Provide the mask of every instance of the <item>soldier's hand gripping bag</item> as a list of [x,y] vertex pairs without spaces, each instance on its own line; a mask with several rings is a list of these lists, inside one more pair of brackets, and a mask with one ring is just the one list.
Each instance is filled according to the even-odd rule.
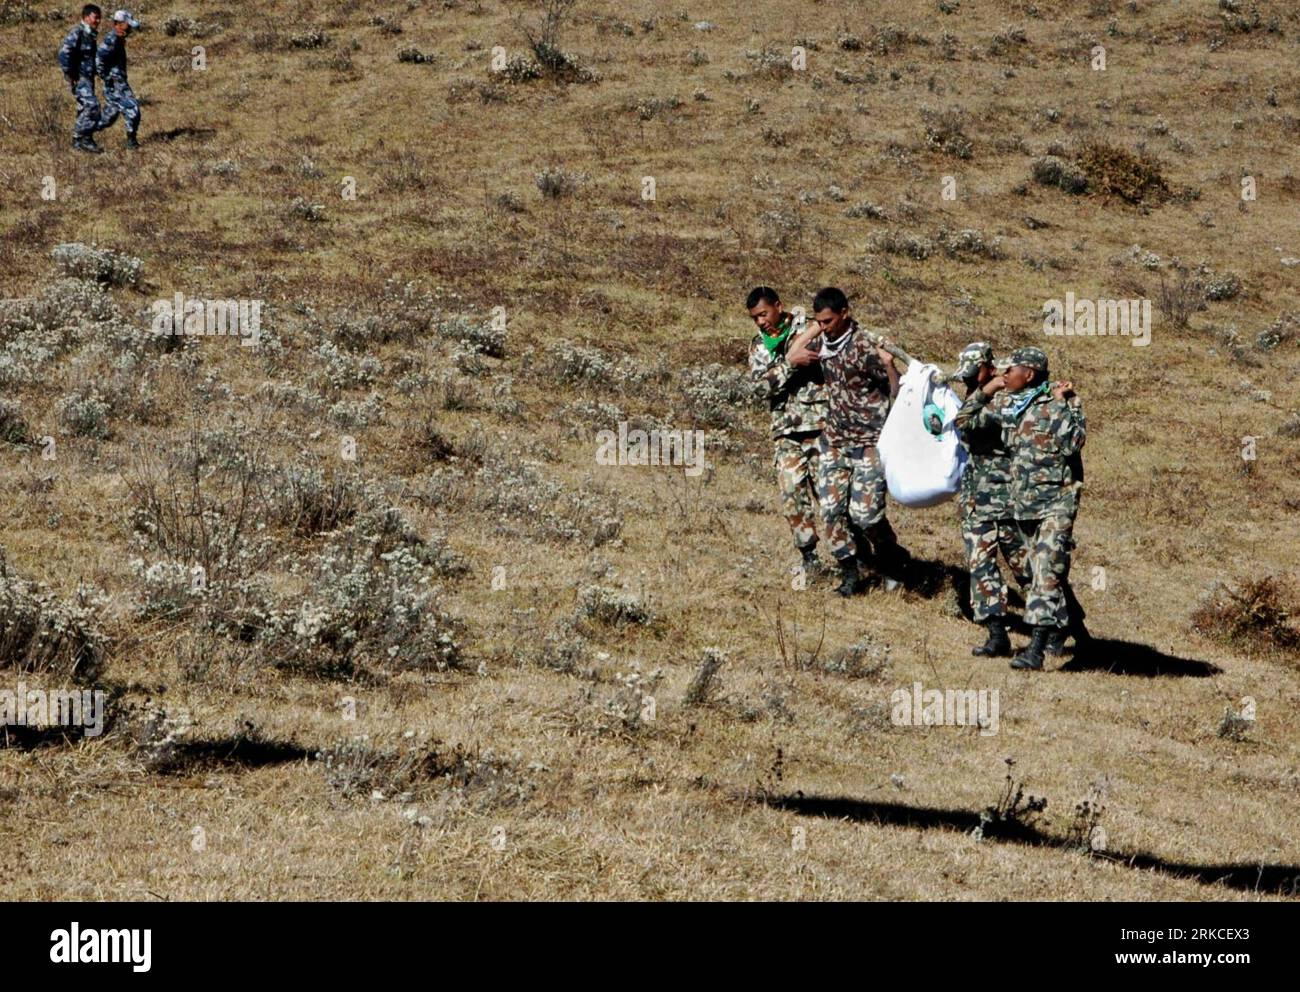
[[898,395],[888,415],[878,443],[878,452],[889,493],[899,504],[918,508],[936,505],[953,497],[958,491],[967,452],[959,442],[954,421],[961,404],[953,390],[946,385],[934,385],[933,379],[940,376],[938,368],[928,364],[912,363],[901,378]]

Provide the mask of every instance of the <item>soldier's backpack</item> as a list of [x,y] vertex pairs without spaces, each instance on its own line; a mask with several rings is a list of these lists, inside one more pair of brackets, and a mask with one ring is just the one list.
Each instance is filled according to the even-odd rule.
[[898,394],[883,427],[877,448],[890,495],[898,502],[909,507],[933,506],[952,498],[958,491],[967,453],[957,437],[954,421],[961,404],[956,395],[946,384],[935,385],[933,380],[942,376],[936,366],[913,362],[902,377]]

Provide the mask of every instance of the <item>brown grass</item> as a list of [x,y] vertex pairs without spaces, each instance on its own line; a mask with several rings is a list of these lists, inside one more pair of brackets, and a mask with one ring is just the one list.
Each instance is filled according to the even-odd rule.
[[[1300,670],[1192,630],[1200,590],[1230,576],[1294,573],[1297,438],[1276,430],[1300,404],[1298,344],[1259,336],[1292,310],[1300,201],[1293,175],[1300,17],[1278,5],[1281,30],[1224,31],[1213,5],[1080,2],[960,4],[952,14],[901,0],[717,4],[686,19],[651,5],[582,0],[557,41],[589,74],[510,81],[488,71],[492,47],[533,57],[517,17],[538,26],[542,7],[490,0],[421,6],[270,2],[245,21],[231,8],[159,3],[132,47],[132,81],[145,102],[142,153],[127,156],[119,124],[94,160],[67,149],[73,107],[48,59],[67,25],[12,17],[0,29],[0,299],[35,297],[53,282],[52,245],[92,241],[144,259],[142,285],[110,290],[123,322],[170,295],[266,300],[266,348],[212,338],[143,351],[81,323],[39,374],[5,381],[6,416],[57,447],[0,443],[1,536],[9,573],[71,603],[83,582],[106,593],[98,619],[111,646],[98,681],[117,691],[115,730],[91,742],[9,737],[0,754],[0,847],[10,852],[3,898],[1272,899],[1278,873],[1300,862],[1300,737],[1286,702],[1300,691]],[[889,329],[911,353],[949,365],[968,340],[1041,345],[1083,398],[1090,427],[1074,577],[1102,651],[1095,664],[1027,676],[969,656],[978,635],[946,595],[874,591],[845,604],[821,581],[792,587],[795,554],[777,508],[765,418],[727,391],[752,330],[740,302],[760,282],[802,305],[822,283],[843,285],[866,323]],[[427,549],[387,531],[377,552],[456,556],[426,565],[429,614],[455,619],[456,665],[422,656],[386,663],[387,597],[372,596],[364,645],[315,645],[352,667],[294,670],[251,619],[320,597],[318,558],[341,541],[369,541],[342,502],[278,515],[274,468],[295,464],[366,487],[365,512],[392,504]],[[181,452],[196,431],[237,431],[267,467],[257,489],[217,461],[154,477],[168,545],[208,557],[208,582],[239,579],[212,607],[142,617],[136,559],[162,556],[132,515],[141,493],[133,452]],[[1040,321],[1045,298],[1117,296],[1117,271],[1156,281],[1125,254],[1135,243],[1163,260],[1241,273],[1242,293],[1156,325],[1148,349],[1120,337],[1044,338]],[[710,430],[708,472],[596,465],[594,433],[620,420]],[[893,726],[889,694],[913,685],[999,689],[1001,730]],[[1111,196],[1078,197],[1028,182],[1032,160],[1082,146],[1127,150],[1097,163]],[[889,511],[902,541],[916,556],[960,567],[960,533],[951,507]],[[1027,835],[974,840],[980,812],[1000,802],[1009,755],[1024,792],[1049,799]],[[145,702],[191,718],[172,774],[152,772],[136,741]],[[59,400],[91,386],[113,394],[107,439],[71,436],[59,423]],[[882,229],[905,239],[974,231],[998,252],[892,252],[869,247]],[[441,318],[500,308],[509,322],[503,354],[472,347]],[[1104,777],[1107,851],[1081,857],[1077,806]],[[603,623],[581,614],[586,588],[634,597],[655,621]],[[242,506],[241,542],[269,541],[254,570],[220,557]],[[1248,736],[1219,733],[1223,712],[1248,696],[1260,703]],[[725,654],[701,705],[686,705],[706,648]],[[343,790],[319,753],[340,755],[376,788]],[[536,177],[555,167],[578,180],[551,198]],[[374,555],[370,591],[391,589],[393,563]],[[1260,438],[1251,472],[1240,472],[1243,435]],[[1194,866],[1275,866],[1250,878]],[[1093,38],[1107,44],[1107,71],[1088,68]],[[1241,201],[1241,171],[1258,177],[1259,201]],[[564,346],[600,349],[583,373]],[[808,50],[804,73],[783,62],[797,42]],[[189,69],[192,45],[206,45],[208,70]],[[527,490],[487,489],[485,482],[527,478]],[[1163,186],[1199,192],[1153,205]],[[57,135],[41,108],[61,97]],[[58,201],[39,198],[44,176],[57,180]]]

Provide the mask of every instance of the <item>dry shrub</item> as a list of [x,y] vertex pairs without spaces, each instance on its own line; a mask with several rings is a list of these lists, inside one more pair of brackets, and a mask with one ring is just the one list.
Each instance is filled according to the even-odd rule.
[[1083,145],[1077,156],[1078,165],[1087,178],[1089,191],[1115,195],[1130,203],[1139,203],[1150,199],[1159,201],[1169,195],[1170,191],[1159,162],[1147,153],[1133,154],[1124,149],[1103,142],[1095,141]]
[[1215,583],[1192,615],[1192,626],[1199,633],[1229,646],[1254,654],[1279,651],[1294,652],[1300,650],[1300,631],[1292,623],[1297,601],[1295,587],[1287,580],[1272,575],[1238,580],[1235,584]]
[[1161,273],[1155,299],[1155,305],[1160,314],[1176,328],[1186,328],[1192,315],[1206,307],[1206,289],[1204,281],[1199,272],[1185,268],[1175,268],[1171,274]]

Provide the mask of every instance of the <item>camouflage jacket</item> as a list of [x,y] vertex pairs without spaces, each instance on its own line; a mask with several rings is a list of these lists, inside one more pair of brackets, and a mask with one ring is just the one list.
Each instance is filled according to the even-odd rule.
[[1018,418],[1012,419],[1010,407],[1017,394],[1009,396],[1000,408],[1007,444],[1012,460],[1012,517],[1017,520],[1034,520],[1061,513],[1073,516],[1077,511],[1083,483],[1082,450],[1086,437],[1086,424],[1081,404],[1077,398],[1069,401],[1056,400],[1051,394],[1049,390],[1037,395]]
[[[860,333],[857,323],[852,321],[850,333],[854,335],[838,354],[823,356],[820,363],[825,379],[829,404],[824,435],[829,446],[841,448],[876,445],[892,402],[890,383],[888,374],[873,345],[864,333]],[[809,342],[811,347],[820,348],[825,338],[820,334]]]
[[751,376],[757,382],[766,384],[770,412],[772,436],[776,438],[794,434],[819,432],[823,429],[827,406],[822,370],[817,364],[795,368],[785,358],[793,333],[778,345],[775,353],[769,352],[761,334],[756,335],[751,344],[749,362]]
[[65,38],[58,52],[58,61],[65,77],[75,80],[94,79],[96,63],[96,33],[83,22],[76,25]]
[[120,37],[114,32],[110,31],[107,37],[98,47],[96,57],[96,66],[98,74],[106,82],[127,83],[127,71],[126,42],[124,37]]
[[1006,443],[1000,409],[1005,402],[1006,392],[1001,392],[991,398],[975,387],[956,414],[955,424],[959,437],[969,456],[962,475],[959,500],[963,521],[980,522],[1010,518],[1012,503],[1011,455]]

